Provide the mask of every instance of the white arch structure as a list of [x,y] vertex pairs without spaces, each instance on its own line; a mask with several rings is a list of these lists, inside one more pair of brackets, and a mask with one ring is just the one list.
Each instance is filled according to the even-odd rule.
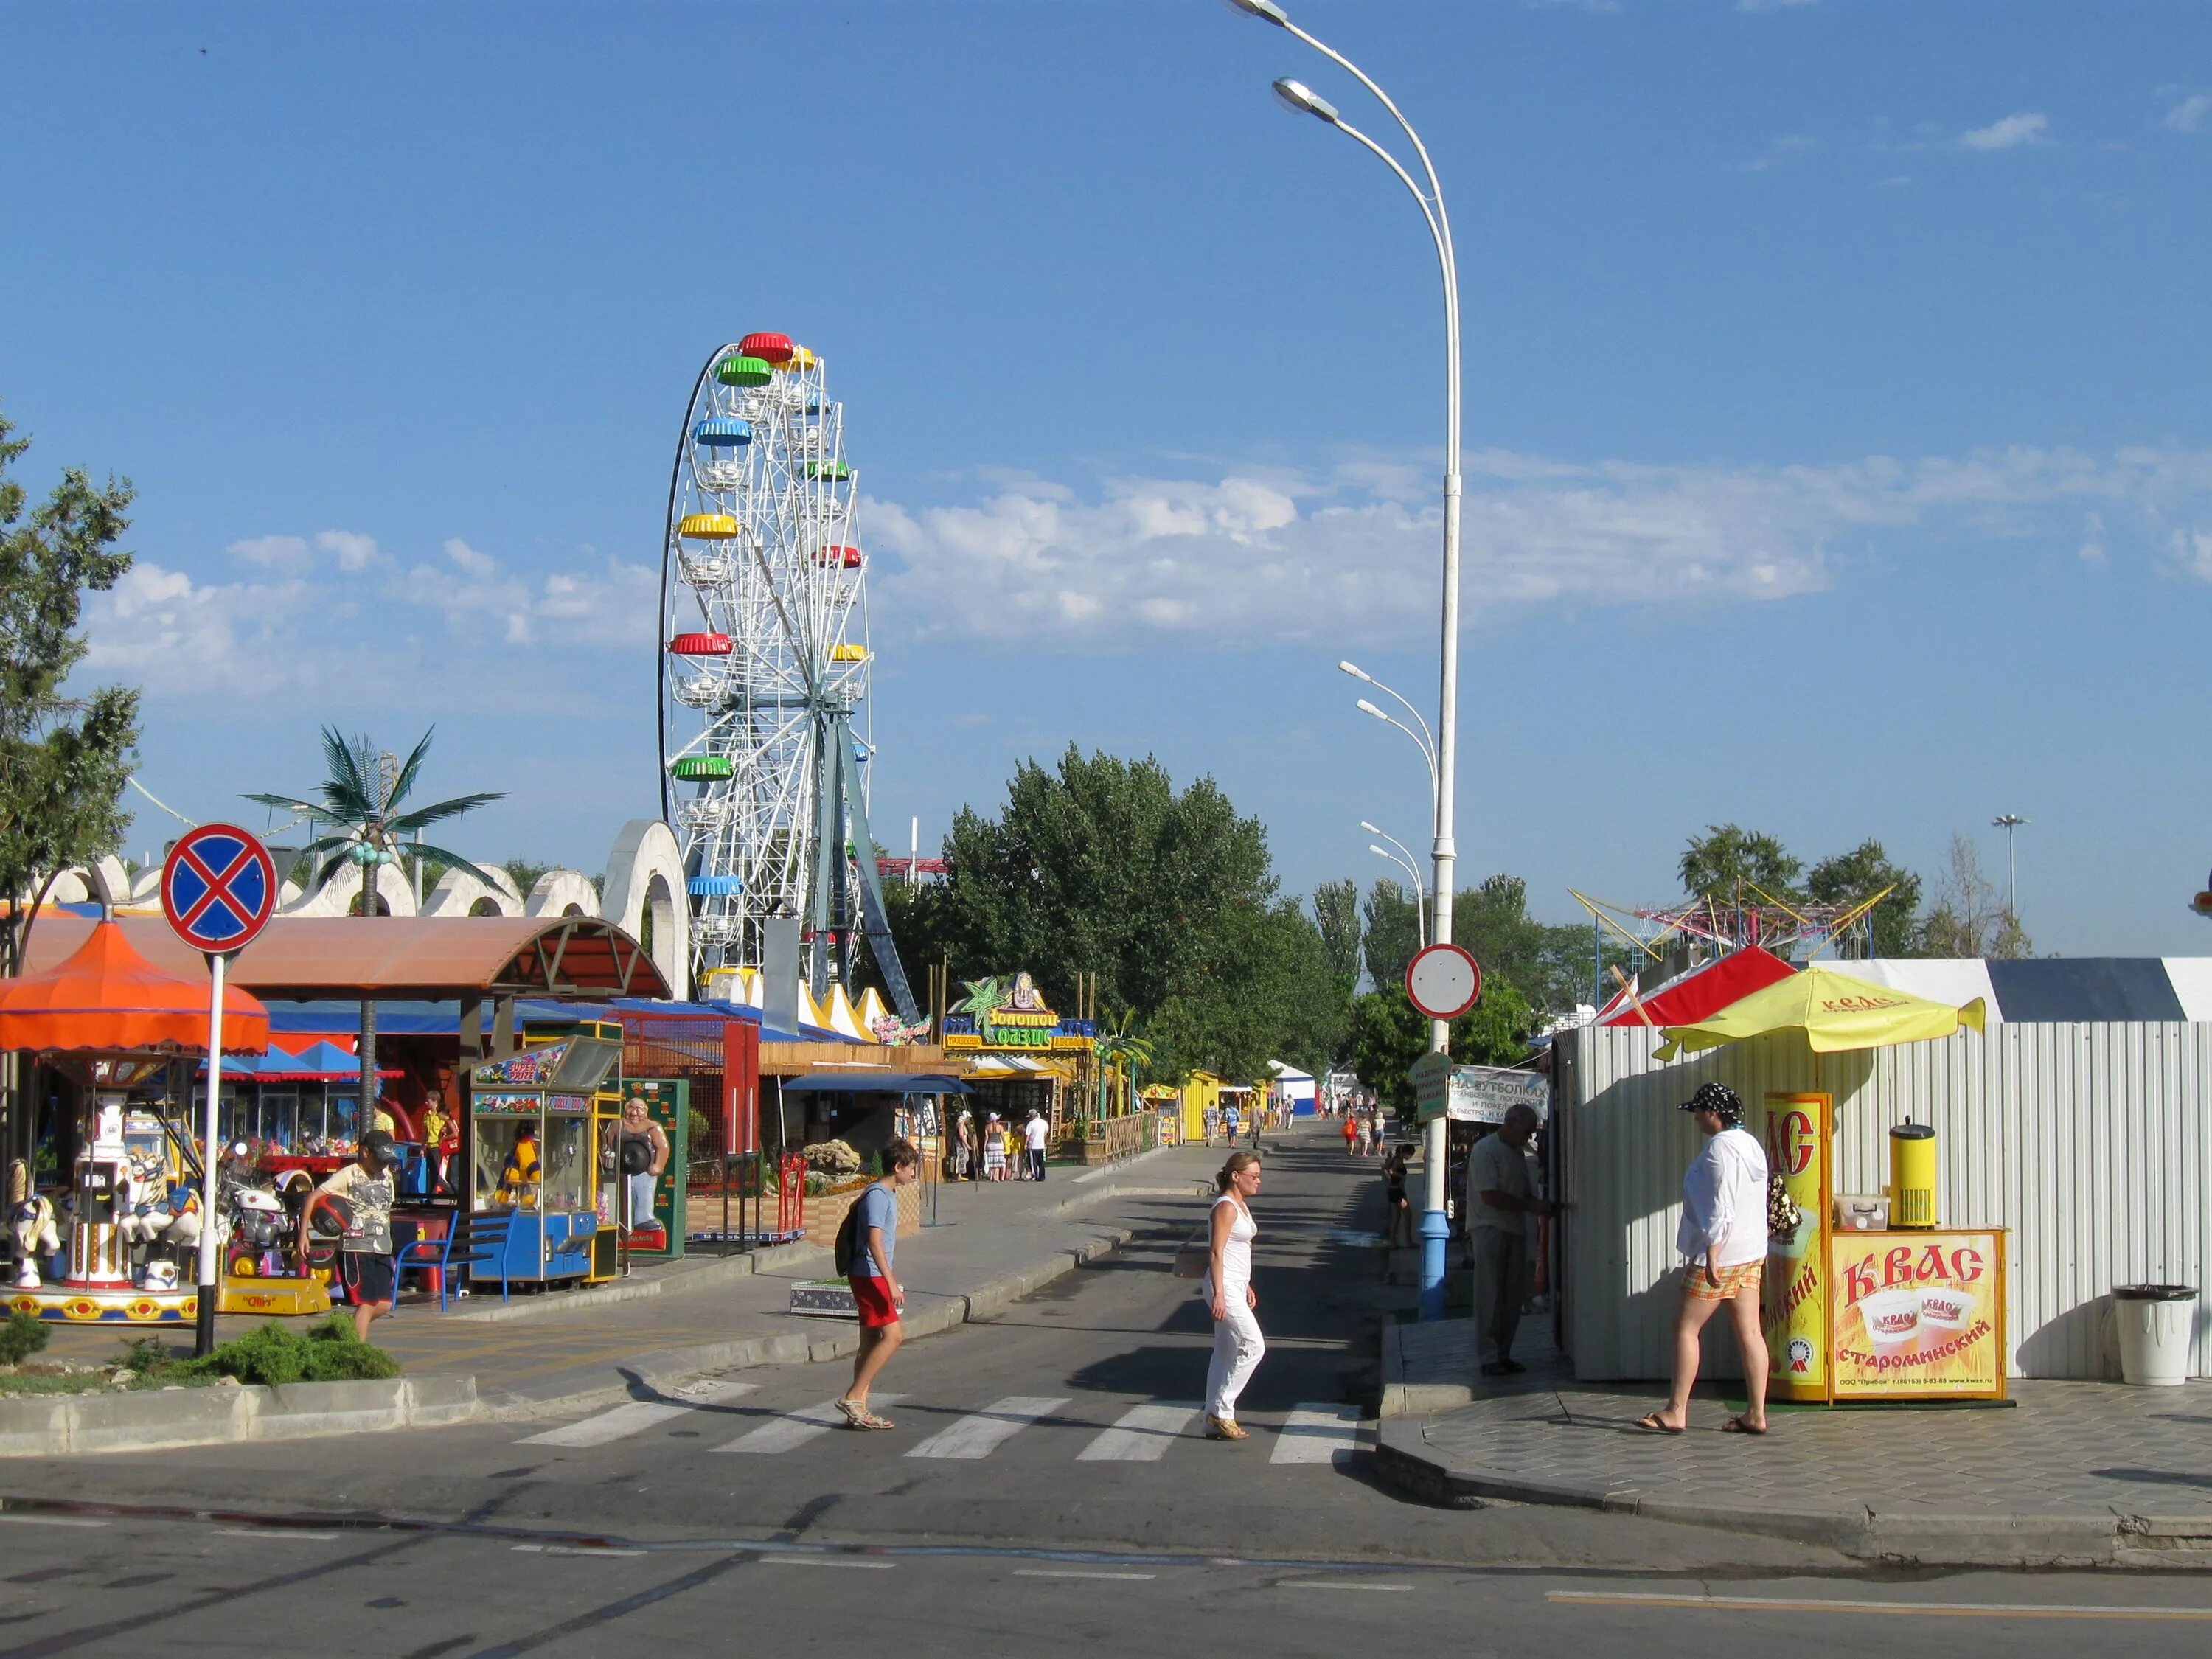
[[[490,884],[459,869],[447,870],[425,899],[419,913],[427,917],[482,915],[553,916],[574,915],[610,920],[643,942],[650,916],[650,957],[678,994],[688,994],[691,948],[690,915],[681,846],[668,824],[654,817],[625,823],[611,849],[603,882],[598,889],[584,873],[563,867],[547,871],[525,896],[504,866],[484,865]],[[73,866],[57,878],[49,898],[57,902],[106,902],[113,906],[159,904],[159,866],[141,872],[134,883],[119,860],[111,855],[93,866]],[[347,863],[337,866],[319,888],[307,893],[288,880],[280,890],[279,914],[297,917],[349,915],[361,888],[359,868]],[[378,872],[377,892],[392,915],[417,915],[411,884],[401,868],[387,865]]]

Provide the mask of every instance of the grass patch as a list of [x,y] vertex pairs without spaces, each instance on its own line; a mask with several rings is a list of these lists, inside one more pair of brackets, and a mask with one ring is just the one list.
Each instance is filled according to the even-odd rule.
[[0,1372],[0,1397],[216,1386],[228,1378],[246,1386],[282,1386],[296,1382],[385,1379],[401,1376],[401,1365],[386,1350],[358,1340],[349,1316],[334,1311],[318,1324],[300,1330],[273,1320],[198,1358],[173,1358],[158,1338],[145,1335],[127,1342],[113,1361],[104,1366],[35,1369]]

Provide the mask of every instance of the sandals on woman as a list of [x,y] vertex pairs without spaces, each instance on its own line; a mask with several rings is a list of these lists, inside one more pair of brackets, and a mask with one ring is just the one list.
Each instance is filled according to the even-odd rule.
[[1745,1416],[1739,1414],[1731,1416],[1723,1425],[1722,1431],[1757,1436],[1764,1435],[1768,1431],[1765,1425],[1755,1425],[1750,1423]]
[[1209,1416],[1206,1438],[1224,1441],[1243,1441],[1250,1438],[1248,1431],[1244,1430],[1233,1419]]
[[1678,1435],[1686,1432],[1686,1425],[1675,1425],[1666,1423],[1656,1409],[1637,1419],[1636,1426],[1640,1429],[1670,1435]]
[[874,1413],[865,1406],[841,1397],[836,1403],[846,1419],[848,1428],[861,1431],[888,1431],[896,1427],[892,1422]]

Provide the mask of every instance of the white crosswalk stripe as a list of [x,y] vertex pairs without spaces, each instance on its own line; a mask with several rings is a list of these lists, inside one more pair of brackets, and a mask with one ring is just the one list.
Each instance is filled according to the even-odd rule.
[[962,1418],[908,1450],[907,1456],[941,1459],[977,1460],[988,1456],[998,1446],[1038,1419],[1069,1403],[1067,1397],[1008,1396]]
[[[834,1398],[787,1414],[754,1429],[733,1441],[714,1449],[717,1452],[763,1455],[787,1453],[846,1423]],[[871,1407],[887,1407],[907,1397],[902,1394],[875,1392],[871,1395]]]
[[517,1443],[572,1449],[588,1449],[628,1437],[702,1407],[726,1402],[756,1391],[753,1384],[714,1379],[672,1390],[666,1401],[632,1401],[568,1425],[526,1437]]
[[1359,1412],[1354,1406],[1301,1401],[1287,1416],[1279,1432],[1270,1461],[1273,1463],[1329,1463],[1356,1450],[1359,1425]]
[[1099,1434],[1078,1454],[1078,1461],[1158,1462],[1177,1438],[1183,1436],[1203,1409],[1200,1401],[1164,1401],[1137,1406],[1124,1413],[1114,1425]]

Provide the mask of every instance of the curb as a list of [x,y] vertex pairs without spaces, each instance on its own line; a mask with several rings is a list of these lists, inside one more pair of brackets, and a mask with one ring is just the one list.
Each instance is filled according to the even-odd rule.
[[1376,1415],[1382,1419],[1429,1414],[1468,1405],[1477,1397],[1472,1386],[1460,1383],[1419,1383],[1407,1382],[1402,1325],[1387,1319],[1382,1326],[1380,1354],[1381,1382]]
[[0,1456],[43,1456],[155,1449],[253,1441],[299,1439],[346,1433],[440,1425],[475,1418],[480,1410],[473,1376],[435,1374],[417,1377],[265,1387],[216,1387],[39,1397],[0,1401]]
[[[574,1311],[580,1306],[605,1307],[665,1294],[676,1294],[801,1263],[810,1257],[829,1255],[823,1247],[800,1243],[791,1243],[723,1258],[705,1266],[668,1276],[600,1285],[586,1291],[533,1296],[522,1302],[492,1302],[487,1306],[450,1310],[439,1316],[449,1322],[497,1323]],[[588,1304],[573,1299],[580,1296],[589,1297]],[[473,1295],[469,1299],[472,1304],[481,1299]]]
[[1584,1509],[1778,1540],[1823,1548],[1870,1564],[1949,1567],[2118,1567],[2212,1571],[2212,1516],[2152,1517],[2107,1511],[2053,1515],[1880,1513],[1856,1507],[1826,1510],[1771,1509],[1667,1500],[1632,1486],[1611,1490],[1561,1485],[1444,1462],[1429,1451],[1418,1424],[1401,1420],[1380,1425],[1373,1466],[1380,1480],[1410,1498],[1440,1507],[1473,1509],[1494,1502]]

